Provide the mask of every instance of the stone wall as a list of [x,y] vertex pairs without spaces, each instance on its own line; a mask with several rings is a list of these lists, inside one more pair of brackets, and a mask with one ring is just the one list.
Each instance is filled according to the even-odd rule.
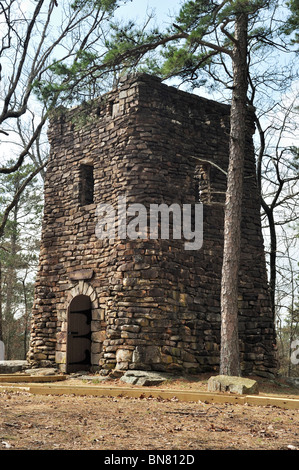
[[[164,85],[157,78],[146,75],[136,75],[126,80],[116,89],[84,108],[60,109],[52,119],[49,135],[51,153],[45,186],[45,207],[39,268],[36,283],[29,361],[41,365],[57,363],[62,370],[67,370],[67,339],[69,306],[72,299],[81,294],[88,295],[92,303],[91,342],[91,366],[105,375],[114,369],[133,369],[194,372],[217,371],[219,366],[220,336],[220,280],[223,244],[223,214],[228,158],[229,107]],[[244,187],[239,298],[239,323],[242,369],[244,374],[258,373],[265,375],[275,370],[275,334],[267,283],[255,171],[252,137],[254,128],[249,117]],[[148,208],[150,204],[194,204],[200,201],[204,204],[203,246],[200,250],[184,250],[184,239],[135,239],[99,240],[95,234],[97,205],[107,202],[117,209],[118,197],[124,195],[128,204],[139,203]],[[82,201],[82,165],[92,165],[94,186],[92,200]]]

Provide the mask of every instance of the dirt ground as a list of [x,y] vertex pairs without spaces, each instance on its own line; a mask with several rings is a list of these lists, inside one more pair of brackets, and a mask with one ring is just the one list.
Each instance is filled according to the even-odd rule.
[[[181,402],[176,399],[111,397],[34,395],[21,391],[0,392],[0,450],[124,450],[128,451],[141,450],[186,450],[190,452],[200,450],[299,450],[299,410],[282,409],[271,406],[257,406],[230,404],[209,404],[201,402]],[[299,398],[299,391],[282,382],[278,383],[259,380],[260,394]],[[203,377],[174,381],[155,387],[185,390],[207,390],[207,380]],[[80,380],[75,377],[69,379],[69,383],[89,384],[91,387],[97,383],[96,379]],[[119,380],[113,380],[100,385],[123,387]]]

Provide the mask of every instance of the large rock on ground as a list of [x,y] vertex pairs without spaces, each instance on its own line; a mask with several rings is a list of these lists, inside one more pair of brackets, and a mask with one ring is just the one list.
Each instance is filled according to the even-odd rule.
[[36,369],[30,368],[32,369],[26,369],[25,372],[26,374],[30,375],[47,376],[56,375],[58,372],[56,368],[34,368]]
[[241,377],[231,376],[219,375],[211,377],[208,381],[208,391],[213,392],[218,392],[220,391],[225,392],[229,392],[241,394],[258,394],[258,385],[256,381],[251,379]]
[[128,371],[122,376],[120,380],[126,383],[137,385],[147,386],[151,386],[158,385],[173,377],[171,375],[157,372],[152,372],[132,370],[133,371]]
[[23,371],[30,366],[27,362],[28,361],[18,360],[3,360],[5,361],[0,361],[0,374],[10,374]]

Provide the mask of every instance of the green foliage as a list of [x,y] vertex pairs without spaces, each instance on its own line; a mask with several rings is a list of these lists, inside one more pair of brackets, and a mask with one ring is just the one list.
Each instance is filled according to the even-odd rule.
[[125,56],[125,61],[134,61],[137,56],[138,58],[138,47],[147,44],[151,44],[162,38],[162,36],[157,28],[154,28],[149,31],[137,28],[134,22],[130,21],[126,25],[111,24],[111,33],[110,38],[106,42],[107,51],[104,62],[107,64],[117,62],[119,57]]
[[[84,79],[90,74],[90,70],[96,65],[98,57],[96,53],[83,50],[79,50],[74,61],[72,63],[68,64],[62,62],[56,61],[49,67],[49,71],[53,80],[36,80],[33,85],[33,89],[40,100],[50,106],[53,101],[56,103],[55,97],[62,96],[66,104],[70,103],[79,97],[81,92],[84,87]],[[80,87],[77,86],[80,81]]]
[[290,149],[291,154],[293,158],[293,159],[291,163],[293,167],[297,172],[299,178],[299,147],[295,146],[291,146]]
[[299,26],[299,0],[290,0],[286,3],[289,9],[290,13],[290,15],[285,23],[282,28],[282,32],[285,34],[290,35],[294,33],[295,35],[294,39],[292,39],[292,42],[297,43],[299,42],[299,32],[298,34]]
[[198,28],[199,19],[203,19],[206,24],[210,18],[211,20],[211,14],[215,6],[215,2],[208,0],[203,0],[201,1],[191,1],[185,2],[180,11],[179,15],[176,20],[182,27],[186,31],[193,31]]
[[74,0],[74,1],[71,5],[71,7],[75,10],[81,10],[84,8],[88,7],[92,7],[107,12],[112,12],[118,4],[118,0]]
[[[217,56],[230,53],[233,47],[234,23],[237,13],[246,12],[253,24],[257,12],[275,3],[262,0],[240,0],[230,1],[226,0],[222,2],[206,0],[196,1],[191,1],[185,1],[173,25],[168,34],[182,33],[182,39],[168,42],[161,51],[161,59],[159,73],[163,78],[177,76],[197,86],[207,82],[207,78],[203,79],[202,71],[206,70],[211,77],[213,68],[218,67],[222,61],[221,69],[223,74],[224,59],[219,60]],[[255,31],[255,38],[265,36],[269,37],[271,32],[259,24]]]
[[69,20],[68,35],[72,36],[64,46],[67,51],[66,56],[51,59],[42,74],[36,77],[32,84],[33,91],[40,101],[44,103],[48,109],[63,105],[67,106],[83,102],[103,92],[104,87],[102,84],[109,74],[104,69],[102,62],[104,51],[105,35],[109,33],[107,27],[120,3],[126,3],[126,0],[74,0],[70,5],[73,12],[66,14],[66,24]]
[[[177,76],[191,82],[196,79],[198,84],[206,82],[200,78],[203,69],[211,75],[212,67],[223,71],[223,53],[233,49],[234,23],[236,17],[241,11],[249,15],[249,48],[255,51],[274,43],[273,22],[264,21],[264,15],[278,7],[280,0],[185,0],[172,26],[162,32],[156,28],[150,28],[150,22],[146,20],[144,26],[138,27],[132,20],[125,24],[113,22],[113,12],[123,3],[116,0],[74,0],[71,7],[77,11],[99,11],[106,12],[110,18],[109,32],[103,43],[104,51],[93,47],[87,48],[78,46],[80,50],[74,51],[72,60],[53,61],[48,70],[48,76],[34,82],[34,89],[39,98],[48,106],[62,104],[67,106],[83,102],[106,91],[102,85],[104,80],[111,81],[121,73],[139,70],[152,72],[163,78]],[[298,0],[289,0],[288,4],[291,14],[283,26],[284,34],[291,34],[298,26]],[[182,35],[180,40],[172,40],[171,37]],[[217,51],[206,44],[213,44],[218,47]],[[217,54],[222,54],[221,59],[216,58]]]
[[121,27],[119,25],[115,25],[111,24],[111,34],[110,39],[106,41],[107,53],[105,57],[105,62],[108,63],[112,62],[120,55],[122,55],[136,45],[140,39],[144,39],[138,30],[134,30],[135,26],[133,22],[129,22],[129,23]]
[[194,88],[205,84],[207,79],[199,76],[199,64],[203,61],[207,67],[211,59],[204,56],[206,55],[199,53],[193,53],[189,50],[189,46],[187,44],[181,47],[180,46],[172,45],[168,46],[161,54],[164,59],[163,64],[155,71],[163,78],[175,75],[187,80],[191,80],[192,86]]
[[199,38],[211,32],[209,29],[212,25],[217,26],[223,23],[228,24],[229,21],[233,21],[238,13],[246,13],[251,17],[255,16],[256,13],[264,8],[270,8],[272,3],[275,3],[271,0],[225,0],[221,2],[206,0],[200,0],[198,1],[189,1],[185,2],[181,9],[176,21],[184,30],[193,34],[196,30]]

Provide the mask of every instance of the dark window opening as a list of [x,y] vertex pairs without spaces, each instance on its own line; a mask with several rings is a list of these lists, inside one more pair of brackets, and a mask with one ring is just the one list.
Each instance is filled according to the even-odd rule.
[[83,164],[80,168],[80,201],[81,205],[86,205],[93,204],[94,200],[94,182],[93,165]]
[[219,166],[208,163],[202,163],[204,164],[197,165],[195,169],[195,199],[200,202],[207,205],[218,205],[222,206],[225,204],[226,190],[226,176]]
[[196,192],[196,200],[202,203],[208,204],[211,203],[212,198],[211,196],[210,173],[210,164],[204,164],[202,165],[197,165],[195,170]]
[[108,112],[110,116],[113,116],[113,111],[114,101],[109,101],[108,106]]
[[119,114],[119,103],[117,103],[114,101],[110,101],[108,104],[108,111],[109,115],[113,118]]

